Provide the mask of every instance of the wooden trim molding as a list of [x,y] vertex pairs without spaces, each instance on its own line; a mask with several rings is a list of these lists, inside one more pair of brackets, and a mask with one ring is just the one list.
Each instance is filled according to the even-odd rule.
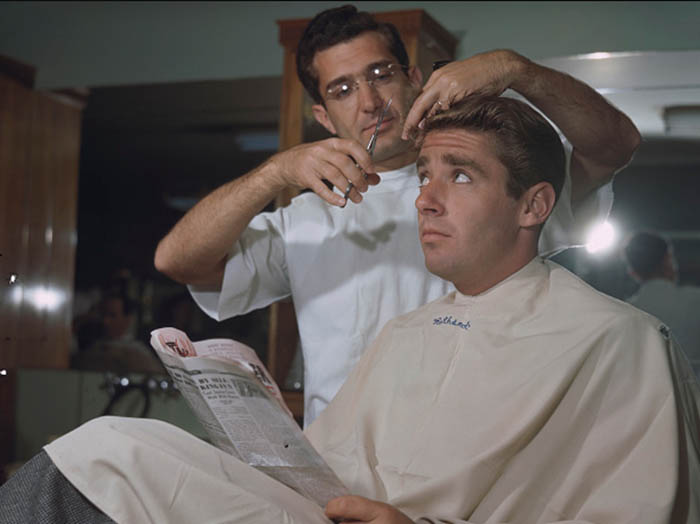
[[16,81],[28,89],[33,89],[35,84],[36,72],[36,68],[32,66],[3,55],[0,55],[0,73]]
[[90,93],[89,88],[66,88],[64,89],[59,89],[47,91],[45,93],[52,98],[63,103],[77,108],[82,110],[86,107]]
[[[415,35],[424,30],[437,40],[440,45],[454,53],[458,40],[425,11],[421,9],[408,10],[372,13],[376,20],[394,24],[405,41],[411,35]],[[279,28],[279,42],[287,49],[294,53],[304,30],[312,18],[277,20]]]

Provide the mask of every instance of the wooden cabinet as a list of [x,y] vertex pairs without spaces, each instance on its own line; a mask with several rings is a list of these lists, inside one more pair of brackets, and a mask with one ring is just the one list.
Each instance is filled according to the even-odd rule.
[[26,76],[8,74],[8,64],[21,67],[11,60],[0,57],[0,368],[33,367],[68,368],[71,334],[71,309],[73,290],[76,235],[77,187],[80,144],[81,104],[52,93],[44,93],[33,90]]
[[[296,74],[296,48],[303,32],[310,19],[278,20],[280,42],[284,48],[283,83],[280,122],[280,149],[284,150],[300,143],[320,138],[321,128],[314,120],[311,111],[312,101],[303,88]],[[379,13],[374,14],[377,20],[394,24],[403,38],[411,64],[419,66],[426,81],[432,70],[432,62],[439,60],[448,60],[454,58],[457,39],[440,25],[423,10],[410,10]],[[292,302],[282,302],[271,306],[268,354],[268,366],[274,377],[281,383],[285,378],[296,349],[298,336]],[[297,192],[290,189],[277,196],[276,206],[286,206]]]
[[82,102],[66,96],[32,90],[34,69],[0,55],[0,484],[3,480],[4,466],[13,459],[14,448],[15,398],[16,369],[21,367],[52,368],[67,368],[69,363],[76,235],[77,190]]

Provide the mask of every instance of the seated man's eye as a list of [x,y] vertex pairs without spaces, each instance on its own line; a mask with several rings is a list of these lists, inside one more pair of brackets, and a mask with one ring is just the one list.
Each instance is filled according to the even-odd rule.
[[428,177],[424,176],[420,176],[419,179],[419,187],[423,187],[427,185],[428,185],[429,181]]
[[467,183],[471,182],[471,177],[465,173],[464,172],[460,172],[455,174],[455,182],[460,183]]

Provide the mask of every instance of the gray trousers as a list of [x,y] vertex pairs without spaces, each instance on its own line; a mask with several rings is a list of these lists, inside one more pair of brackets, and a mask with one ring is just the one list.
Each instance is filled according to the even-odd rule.
[[4,524],[114,524],[114,521],[98,509],[68,482],[52,461],[46,452],[42,450],[16,472],[7,482],[0,486],[0,521]]

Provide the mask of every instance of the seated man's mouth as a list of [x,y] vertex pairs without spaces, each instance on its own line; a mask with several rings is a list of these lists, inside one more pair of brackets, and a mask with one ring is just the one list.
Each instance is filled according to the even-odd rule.
[[421,231],[421,239],[426,240],[434,240],[442,238],[447,238],[449,235],[443,232],[439,231],[435,229],[425,229]]

